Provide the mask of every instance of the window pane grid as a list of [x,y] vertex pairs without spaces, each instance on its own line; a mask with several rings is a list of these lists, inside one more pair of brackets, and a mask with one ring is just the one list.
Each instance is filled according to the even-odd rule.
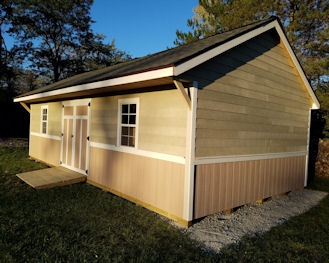
[[47,127],[48,113],[48,109],[46,108],[42,108],[41,111],[41,133],[46,134],[47,132]]
[[135,133],[136,125],[137,105],[135,104],[121,104],[121,133],[121,145],[131,147],[135,147]]

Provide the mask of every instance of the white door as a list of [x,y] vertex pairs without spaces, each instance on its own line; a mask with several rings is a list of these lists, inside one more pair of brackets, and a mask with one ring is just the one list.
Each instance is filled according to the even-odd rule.
[[75,105],[71,106],[63,105],[63,113],[62,144],[61,165],[68,168],[85,174],[87,173],[87,169],[88,139],[88,105]]

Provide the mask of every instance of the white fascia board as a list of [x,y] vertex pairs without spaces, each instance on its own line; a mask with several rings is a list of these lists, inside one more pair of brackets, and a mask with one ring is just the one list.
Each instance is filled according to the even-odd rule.
[[122,77],[120,77],[108,80],[74,86],[57,90],[45,92],[14,99],[14,102],[19,102],[63,94],[106,87],[132,83],[166,77],[177,76],[187,71],[224,52],[269,30],[275,28],[286,48],[313,101],[312,109],[320,109],[320,104],[301,67],[299,62],[291,48],[289,43],[278,21],[275,20],[266,25],[253,30],[229,41],[221,45],[199,55],[177,66],[154,70]]
[[221,54],[265,32],[273,28],[275,28],[282,40],[293,62],[313,101],[312,109],[320,109],[320,104],[302,69],[300,64],[294,53],[291,48],[289,43],[278,21],[276,20],[262,27],[253,30],[249,32],[231,40],[223,44],[197,56],[179,65],[174,67],[174,76],[177,76]]
[[111,79],[107,80],[73,86],[56,90],[30,95],[23,97],[14,99],[14,102],[18,102],[25,101],[53,96],[69,93],[95,89],[100,88],[125,84],[129,84],[131,83],[144,81],[173,76],[173,67],[169,67],[160,69],[144,72],[126,76]]
[[292,60],[299,74],[309,93],[313,101],[312,109],[320,109],[320,104],[314,92],[314,91],[310,85],[300,64],[291,47],[281,27],[277,21],[274,22],[276,22],[275,25],[276,30],[280,37]]
[[219,46],[212,49],[197,56],[177,66],[175,66],[174,71],[174,76],[177,76],[203,63],[206,61],[211,59],[238,45],[255,37],[275,27],[275,22],[278,23],[275,21],[272,22],[259,28],[253,30],[229,41]]

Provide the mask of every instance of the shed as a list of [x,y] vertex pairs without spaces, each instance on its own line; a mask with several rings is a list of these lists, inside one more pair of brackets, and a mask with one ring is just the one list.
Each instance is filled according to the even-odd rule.
[[77,75],[24,94],[14,99],[30,109],[30,135],[29,156],[52,166],[61,166],[87,175],[87,183],[97,186],[188,226],[196,219],[215,213],[306,186],[311,109],[319,109],[319,103],[290,45],[279,21],[273,17],[271,18],[191,43],[106,68]]

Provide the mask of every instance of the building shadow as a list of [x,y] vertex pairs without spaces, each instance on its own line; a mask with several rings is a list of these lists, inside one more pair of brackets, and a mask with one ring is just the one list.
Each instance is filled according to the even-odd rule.
[[318,153],[318,148],[320,137],[321,139],[323,135],[322,132],[325,125],[325,121],[320,110],[312,110],[311,113],[311,126],[310,131],[309,152],[309,160],[307,170],[308,168],[308,183],[314,179],[315,175],[315,165]]

